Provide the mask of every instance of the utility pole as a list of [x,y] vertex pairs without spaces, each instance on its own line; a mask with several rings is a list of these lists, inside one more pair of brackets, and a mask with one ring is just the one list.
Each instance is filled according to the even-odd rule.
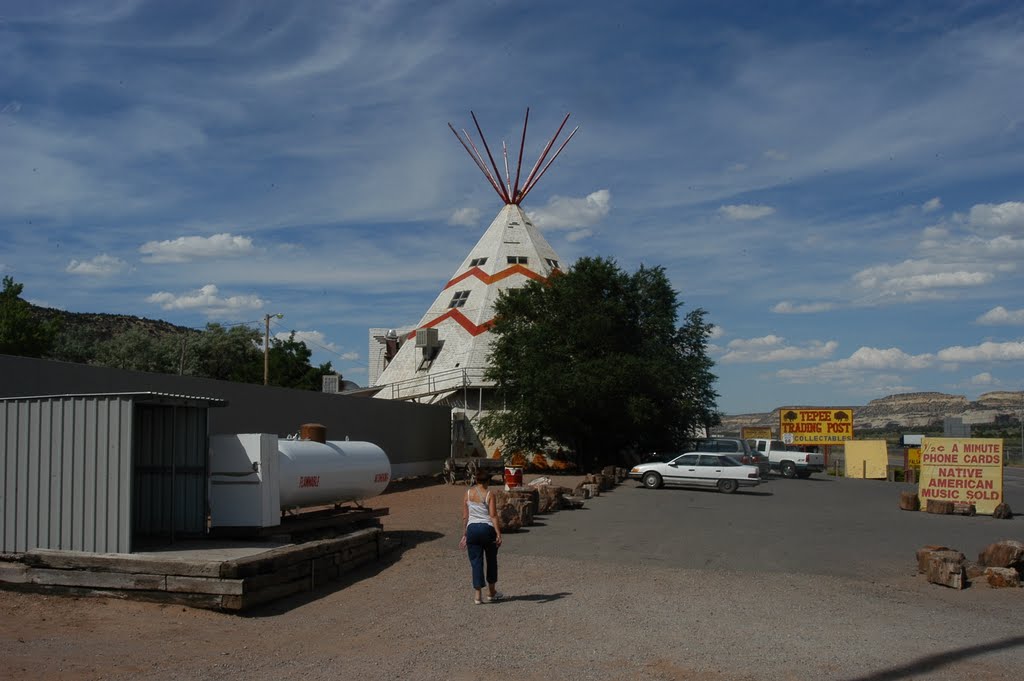
[[270,321],[273,316],[280,320],[284,315],[279,313],[274,315],[270,314],[265,314],[265,326],[264,349],[264,385],[268,385],[269,381],[269,343]]

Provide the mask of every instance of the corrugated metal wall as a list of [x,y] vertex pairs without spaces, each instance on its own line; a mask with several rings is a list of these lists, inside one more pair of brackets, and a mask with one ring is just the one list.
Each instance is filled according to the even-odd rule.
[[135,535],[171,539],[185,535],[200,535],[206,531],[207,455],[207,408],[148,405],[136,405],[135,413],[133,527]]
[[122,397],[70,397],[0,401],[0,505],[4,517],[0,529],[0,551],[23,552],[36,547],[97,552],[128,552],[131,540],[131,485],[132,401]]

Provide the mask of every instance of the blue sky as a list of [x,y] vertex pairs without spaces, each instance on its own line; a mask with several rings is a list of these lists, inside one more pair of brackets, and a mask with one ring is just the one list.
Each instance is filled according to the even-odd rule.
[[532,161],[567,111],[581,130],[524,204],[566,264],[582,256],[613,256],[623,268],[663,265],[686,305],[710,312],[721,408],[727,413],[768,410],[785,404],[856,405],[896,392],[936,390],[968,395],[1024,388],[1024,7],[1010,2],[633,3],[483,2],[2,2],[0,9],[0,272],[24,283],[28,300],[66,310],[133,314],[201,328],[207,321],[261,323],[265,313],[284,313],[274,332],[296,331],[350,380],[366,381],[367,328],[415,324],[501,206],[445,125],[468,126],[475,110],[492,144],[517,138],[526,106],[532,109],[526,156]]

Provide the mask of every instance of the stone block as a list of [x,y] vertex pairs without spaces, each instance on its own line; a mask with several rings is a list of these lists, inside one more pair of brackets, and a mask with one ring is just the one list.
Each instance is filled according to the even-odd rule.
[[1000,568],[1012,568],[1018,571],[1024,571],[1024,543],[1014,540],[1002,540],[988,546],[980,552],[978,561],[982,566]]
[[964,569],[966,561],[965,557],[961,552],[953,550],[935,551],[928,557],[926,575],[928,582],[956,589],[963,589],[966,582]]
[[899,504],[899,509],[910,511],[918,511],[920,508],[920,501],[916,492],[904,491],[900,493]]
[[953,514],[953,502],[942,500],[928,499],[926,506],[926,512],[934,514]]
[[974,504],[967,502],[953,502],[953,514],[968,516],[972,516],[976,515],[976,508]]
[[1019,587],[1021,585],[1020,574],[1017,570],[1011,568],[985,567],[983,577],[990,587],[1001,588]]
[[949,551],[949,548],[941,545],[925,545],[925,546],[917,550],[916,555],[918,566],[918,571],[921,575],[927,572],[928,560],[933,553],[940,551]]
[[1012,511],[1009,505],[1005,503],[1001,503],[993,510],[993,517],[999,519],[1012,519],[1013,515]]
[[984,566],[972,561],[968,561],[965,566],[965,575],[968,580],[974,580],[982,577],[986,569]]

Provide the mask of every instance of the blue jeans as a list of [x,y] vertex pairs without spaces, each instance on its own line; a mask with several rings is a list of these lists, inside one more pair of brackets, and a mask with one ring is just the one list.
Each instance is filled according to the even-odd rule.
[[467,550],[472,569],[473,588],[481,589],[485,586],[484,559],[486,555],[486,583],[495,584],[498,576],[497,555],[498,548],[495,542],[497,536],[494,528],[485,523],[472,523],[466,527]]

